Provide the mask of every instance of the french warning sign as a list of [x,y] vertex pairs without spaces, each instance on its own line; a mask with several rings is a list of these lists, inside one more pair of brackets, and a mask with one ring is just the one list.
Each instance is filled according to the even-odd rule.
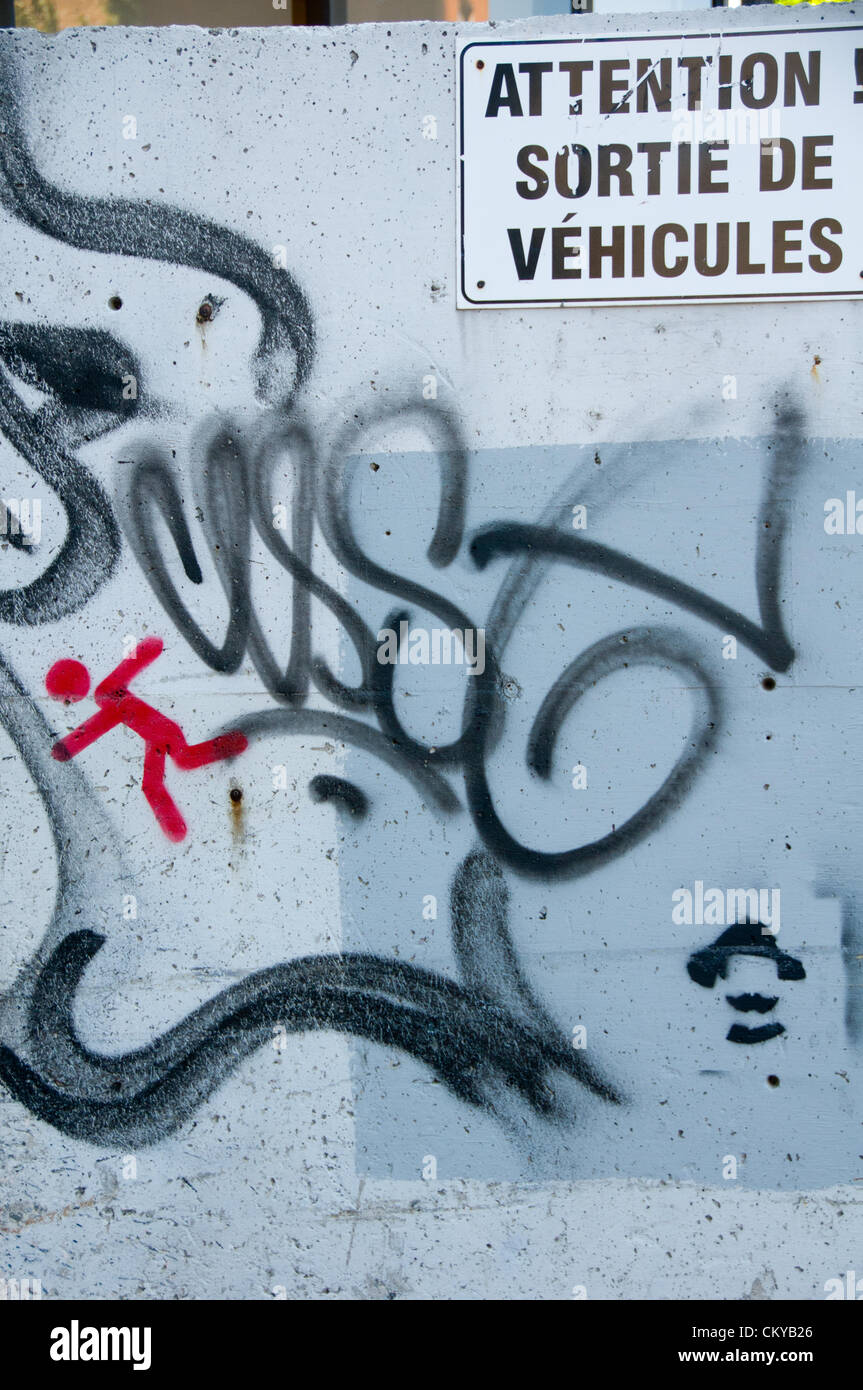
[[459,154],[459,307],[549,306],[856,297],[863,295],[863,26],[772,29],[766,32],[517,41],[465,42],[458,52]]

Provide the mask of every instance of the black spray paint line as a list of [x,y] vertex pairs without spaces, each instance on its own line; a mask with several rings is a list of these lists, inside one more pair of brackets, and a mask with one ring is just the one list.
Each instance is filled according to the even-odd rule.
[[[228,596],[228,625],[222,645],[213,644],[190,615],[167,570],[150,517],[151,510],[157,510],[168,528],[189,581],[201,585],[203,578],[187,521],[178,482],[160,451],[149,448],[130,472],[128,494],[122,499],[126,512],[125,532],[148,582],[175,626],[193,650],[212,669],[224,674],[237,672],[247,649],[250,615],[248,568],[250,538],[248,521],[242,522],[239,492],[242,485],[235,463],[235,451],[222,431],[210,441],[205,454],[207,487],[205,516],[209,516],[211,503],[216,517],[224,518],[228,531],[223,548],[216,539],[211,547],[219,577]],[[211,535],[222,535],[217,519],[210,521]]]
[[313,319],[306,297],[289,271],[274,267],[272,257],[249,239],[194,214],[172,207],[112,198],[90,198],[66,191],[42,177],[29,153],[24,136],[19,81],[10,48],[0,49],[0,177],[0,200],[29,226],[70,246],[94,252],[154,260],[197,269],[236,285],[255,302],[262,316],[262,330],[254,358],[258,397],[273,400],[278,394],[277,355],[289,350],[295,360],[295,389],[307,378],[313,362],[315,338]]
[[[143,380],[140,363],[126,344],[113,335],[102,330],[8,322],[0,322],[0,358],[9,371],[23,382],[48,395],[51,403],[47,408],[59,431],[61,419],[65,426],[67,447],[72,448],[118,427],[135,416],[140,411]],[[129,397],[124,391],[128,378],[134,378],[138,394]]]
[[573,1048],[549,1014],[538,1000],[522,972],[509,927],[509,891],[503,873],[494,858],[485,850],[474,850],[462,861],[455,873],[451,889],[451,918],[454,947],[462,978],[466,986],[490,998],[549,1042],[573,1053],[572,1075],[591,1092],[606,1100],[619,1103],[621,1095],[594,1068],[581,1051]]
[[[706,594],[608,546],[566,533],[548,525],[525,527],[513,524],[483,528],[473,539],[470,552],[480,569],[498,554],[520,554],[527,552],[525,583],[530,579],[530,565],[544,558],[566,561],[658,594],[736,636],[778,671],[786,671],[794,660],[794,651],[786,635],[781,612],[780,595],[785,538],[787,533],[790,502],[803,461],[803,416],[795,409],[783,403],[776,405],[776,428],[767,446],[768,463],[755,537],[756,586],[761,626]],[[509,577],[507,607],[518,602],[517,587]],[[505,620],[504,633],[511,631],[512,616],[506,611],[494,615]]]
[[[436,763],[457,764],[470,754],[477,741],[476,721],[492,717],[500,702],[499,687],[500,678],[492,649],[486,637],[485,652],[485,671],[470,678],[463,720],[462,732],[458,739],[449,744],[428,746],[409,734],[396,713],[394,690],[396,663],[377,662],[373,669],[374,710],[384,732],[401,753],[414,763],[426,762],[431,757]],[[408,610],[395,610],[385,617],[383,627],[396,633],[396,649],[400,652],[402,625],[410,623]],[[447,606],[447,625],[465,630],[467,625],[465,615],[447,605],[444,599],[438,599],[438,614]]]
[[577,657],[558,678],[545,697],[535,719],[529,736],[527,762],[530,769],[543,779],[550,779],[557,737],[564,721],[579,700],[602,679],[624,669],[646,666],[676,670],[688,678],[693,677],[705,695],[701,718],[694,718],[688,747],[655,796],[663,799],[669,789],[681,794],[687,787],[704,756],[714,745],[720,722],[720,700],[718,690],[693,652],[691,644],[682,633],[670,628],[644,626],[623,629],[599,640]]
[[[45,809],[54,843],[57,863],[57,889],[51,920],[33,957],[24,965],[10,989],[0,995],[0,1038],[14,1046],[28,1043],[30,1000],[46,963],[66,935],[86,920],[106,927],[116,920],[118,893],[137,891],[134,881],[121,852],[111,821],[77,764],[60,764],[50,756],[57,736],[8,663],[0,653],[0,723],[13,742]],[[66,1074],[61,1061],[55,1074],[61,1078]]]
[[[312,596],[328,608],[347,632],[368,669],[370,634],[349,604],[311,569],[311,553],[314,506],[314,462],[310,437],[303,426],[278,413],[268,419],[250,460],[237,423],[222,421],[199,446],[193,465],[192,484],[203,520],[206,543],[227,599],[229,619],[223,643],[218,647],[199,627],[172,580],[152,520],[155,511],[166,523],[188,580],[202,585],[203,577],[186,517],[179,477],[166,452],[151,445],[140,446],[135,466],[118,470],[120,515],[129,543],[154,594],[184,640],[210,668],[225,673],[237,671],[247,651],[270,696],[294,707],[306,701],[311,674],[337,703],[362,704],[369,696],[356,699],[311,655],[310,602]],[[290,658],[284,672],[275,661],[252,603],[250,572],[250,530],[251,524],[292,581],[292,633]],[[288,545],[274,525],[271,478],[278,461],[287,455],[294,466],[295,480],[291,511],[292,545]]]
[[389,423],[405,426],[412,422],[432,442],[440,473],[439,505],[434,531],[427,550],[428,561],[436,568],[443,568],[452,563],[460,549],[464,532],[467,492],[468,456],[458,417],[440,402],[429,401],[419,405],[409,403],[387,406],[364,419],[355,419],[342,430],[332,446],[320,508],[319,519],[334,553],[342,546],[358,574],[374,585],[403,598],[418,602],[417,594],[425,592],[417,586],[409,594],[391,585],[392,579],[404,585],[411,582],[376,565],[360,548],[354,537],[349,515],[349,463],[356,464],[364,435]]
[[762,628],[742,614],[690,585],[602,543],[546,528],[516,523],[490,525],[474,536],[469,550],[480,570],[498,556],[532,551],[607,577],[665,599],[734,636],[775,670],[782,672],[788,669],[795,656],[783,632]]
[[[313,571],[311,560],[318,465],[311,434],[302,423],[288,418],[276,418],[259,441],[249,468],[248,493],[252,521],[276,560],[290,573],[294,581],[293,640],[303,645],[291,653],[291,667],[298,692],[307,693],[309,671],[320,691],[342,708],[365,707],[370,699],[370,644],[366,626],[343,596]],[[334,676],[320,657],[310,658],[310,601],[312,596],[329,609],[354,646],[361,665],[362,679],[359,690],[350,688]],[[272,484],[275,467],[287,452],[294,466],[294,485],[292,497],[292,546],[288,546],[273,524]],[[308,627],[304,637],[296,632],[296,624],[304,619]]]
[[576,1069],[571,1048],[553,1045],[487,998],[432,972],[402,963],[363,955],[320,956],[296,960],[257,973],[227,989],[147,1047],[123,1056],[102,1056],[83,1048],[75,1030],[71,1008],[83,972],[104,941],[85,929],[65,938],[43,971],[32,1005],[31,1029],[45,1057],[58,1050],[79,1063],[88,1080],[86,1088],[57,1086],[50,1066],[41,1074],[8,1046],[0,1046],[0,1077],[11,1093],[39,1117],[65,1133],[97,1143],[154,1143],[176,1130],[246,1056],[272,1039],[274,1028],[288,1033],[327,1029],[350,1033],[411,1054],[429,1066],[460,1100],[476,1106],[488,1106],[482,1077],[496,1073],[518,1090],[538,1113],[547,1112],[552,1095],[546,1080],[550,1068],[573,1074]]
[[[341,714],[312,709],[297,710],[279,709],[264,709],[233,722],[229,726],[243,732],[252,743],[253,739],[286,735],[323,735],[336,741],[355,746],[381,759],[414,785],[418,793],[425,795],[438,811],[450,814],[462,809],[460,801],[444,777],[433,767],[410,760],[379,731],[371,726]],[[229,732],[227,726],[218,732]]]
[[777,420],[771,443],[770,458],[761,508],[758,519],[758,538],[756,548],[756,585],[761,622],[766,632],[772,634],[776,645],[774,649],[775,670],[786,671],[793,661],[795,653],[784,628],[780,597],[785,555],[785,542],[790,520],[790,503],[802,465],[804,445],[803,429],[804,417],[800,410],[787,402],[776,407]]
[[[302,705],[308,694],[311,659],[311,588],[316,587],[311,565],[314,507],[312,491],[314,476],[314,451],[311,435],[298,422],[278,416],[257,445],[254,458],[246,472],[246,486],[250,520],[276,560],[291,576],[291,640],[289,661],[283,673],[272,658],[259,623],[252,613],[249,641],[252,658],[267,688],[291,704]],[[275,512],[271,492],[272,480],[276,467],[286,457],[292,465],[291,512],[291,545],[287,544],[274,524]]]
[[[369,420],[348,425],[334,444],[318,503],[318,518],[331,549],[348,571],[372,587],[437,616],[448,630],[476,630],[476,626],[456,604],[424,586],[377,563],[365,553],[355,537],[350,515],[350,465],[356,463],[363,435],[370,427]],[[468,460],[459,425],[451,412],[430,402],[422,407],[407,405],[389,407],[374,418],[375,427],[390,421],[403,424],[416,420],[424,432],[436,440],[440,478],[438,514],[427,554],[430,563],[440,568],[448,566],[458,553],[463,538]],[[485,672],[471,680],[461,736],[448,744],[426,745],[410,737],[396,714],[393,692],[394,668],[376,660],[376,645],[368,632],[368,668],[371,673],[375,713],[385,734],[409,757],[416,761],[431,757],[438,763],[458,763],[475,737],[471,726],[478,715],[480,689],[495,690],[498,669],[489,643],[485,648]],[[395,617],[391,614],[386,623],[391,626]]]
[[319,774],[310,780],[308,789],[312,800],[318,804],[329,802],[341,803],[353,817],[362,817],[368,812],[369,799],[363,790],[355,784],[345,779],[327,774]]
[[[631,447],[603,445],[604,472],[597,477],[590,474],[588,462],[577,464],[541,511],[535,523],[544,527],[565,526],[570,529],[572,498],[575,494],[589,505],[599,505],[594,499],[602,490],[611,493],[609,477],[617,470],[625,469],[628,477],[646,471],[647,463],[636,465],[629,455]],[[488,614],[487,625],[494,632],[498,657],[502,658],[519,620],[553,563],[553,558],[531,553],[529,564],[520,556],[512,563],[505,574]]]
[[532,876],[579,876],[594,871],[647,837],[683,802],[706,756],[714,746],[720,722],[719,696],[685,638],[672,629],[626,629],[599,640],[572,662],[548,693],[535,719],[529,739],[528,766],[542,778],[550,777],[555,742],[564,718],[591,685],[626,666],[668,666],[695,677],[702,708],[694,713],[688,744],[661,785],[623,825],[586,844],[564,851],[542,851],[526,847],[506,829],[495,809],[482,754],[466,764],[465,779],[469,810],[486,845],[505,863],[520,873]]
[[[499,667],[512,636],[529,603],[535,596],[553,562],[551,558],[531,554],[529,564],[520,557],[510,564],[495,595],[486,620],[487,630],[493,633]],[[571,496],[577,495],[590,505],[597,490],[608,482],[608,473],[601,479],[583,477],[586,463],[575,467],[542,509],[536,524],[547,526],[563,525],[571,515]],[[488,757],[503,736],[505,725],[505,713],[503,700],[489,709],[487,725],[482,734],[483,756]],[[611,467],[613,467],[620,450],[611,449]]]
[[0,621],[31,626],[56,621],[80,609],[107,582],[116,567],[121,547],[120,533],[108,498],[100,483],[69,450],[77,444],[88,420],[104,429],[116,428],[127,415],[122,398],[121,374],[137,369],[133,358],[107,334],[69,329],[44,330],[15,324],[0,324],[0,362],[24,381],[52,393],[55,405],[32,411],[26,407],[7,374],[0,366],[0,431],[15,450],[58,497],[67,515],[67,533],[59,550],[45,570],[23,588],[0,591]]
[[[756,575],[760,614],[764,628],[781,639],[785,637],[779,604],[784,548],[794,490],[804,462],[803,415],[780,398],[775,403],[776,429],[764,442],[767,459],[764,487],[754,538]],[[510,566],[490,611],[488,623],[495,635],[499,658],[503,654],[520,615],[554,558],[537,551],[520,557]],[[567,522],[573,494],[589,501],[598,484],[596,478],[584,477],[585,465],[576,467],[544,508],[536,524],[547,530]],[[624,468],[629,475],[634,465],[623,446],[613,446],[603,445],[606,480],[612,469]],[[702,440],[685,441],[695,453],[704,445]],[[641,464],[636,471],[643,474],[647,465]],[[660,450],[665,446],[660,441],[653,446]],[[598,448],[594,459],[599,460]]]

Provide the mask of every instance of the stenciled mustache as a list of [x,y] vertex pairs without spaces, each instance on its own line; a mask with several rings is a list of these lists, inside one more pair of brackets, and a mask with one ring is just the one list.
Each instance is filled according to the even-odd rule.
[[[747,919],[729,927],[710,945],[692,954],[687,963],[687,971],[692,981],[709,990],[721,979],[726,981],[731,960],[736,956],[747,956],[774,961],[778,979],[785,981],[799,981],[806,978],[805,968],[798,959],[779,949],[772,931],[760,921]],[[755,1027],[734,1022],[726,1035],[727,1040],[738,1044],[749,1045],[770,1041],[786,1032],[784,1025],[775,1020]],[[726,999],[738,1011],[765,1014],[771,1011],[779,1001],[777,996],[746,993],[738,995],[727,994]]]

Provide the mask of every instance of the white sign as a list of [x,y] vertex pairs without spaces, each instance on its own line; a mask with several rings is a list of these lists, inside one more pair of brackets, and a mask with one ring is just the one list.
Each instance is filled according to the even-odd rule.
[[858,297],[863,293],[863,205],[860,150],[863,139],[863,26],[814,27],[726,33],[463,43],[458,54],[459,126],[459,307],[547,306]]

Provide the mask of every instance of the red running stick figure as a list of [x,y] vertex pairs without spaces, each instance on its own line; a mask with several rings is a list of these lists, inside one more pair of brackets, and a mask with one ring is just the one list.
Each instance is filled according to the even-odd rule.
[[[162,653],[163,643],[159,637],[147,637],[138,644],[134,655],[121,662],[94,690],[94,699],[100,710],[54,745],[52,755],[57,761],[67,761],[118,725],[125,725],[139,735],[145,743],[142,789],[164,833],[176,843],[186,837],[187,827],[165,784],[165,759],[169,756],[179,768],[192,769],[235,756],[247,748],[248,740],[237,730],[191,746],[187,743],[179,725],[130,692],[127,684]],[[49,669],[45,681],[47,691],[54,698],[70,703],[83,699],[90,689],[90,674],[82,662],[61,658]]]

